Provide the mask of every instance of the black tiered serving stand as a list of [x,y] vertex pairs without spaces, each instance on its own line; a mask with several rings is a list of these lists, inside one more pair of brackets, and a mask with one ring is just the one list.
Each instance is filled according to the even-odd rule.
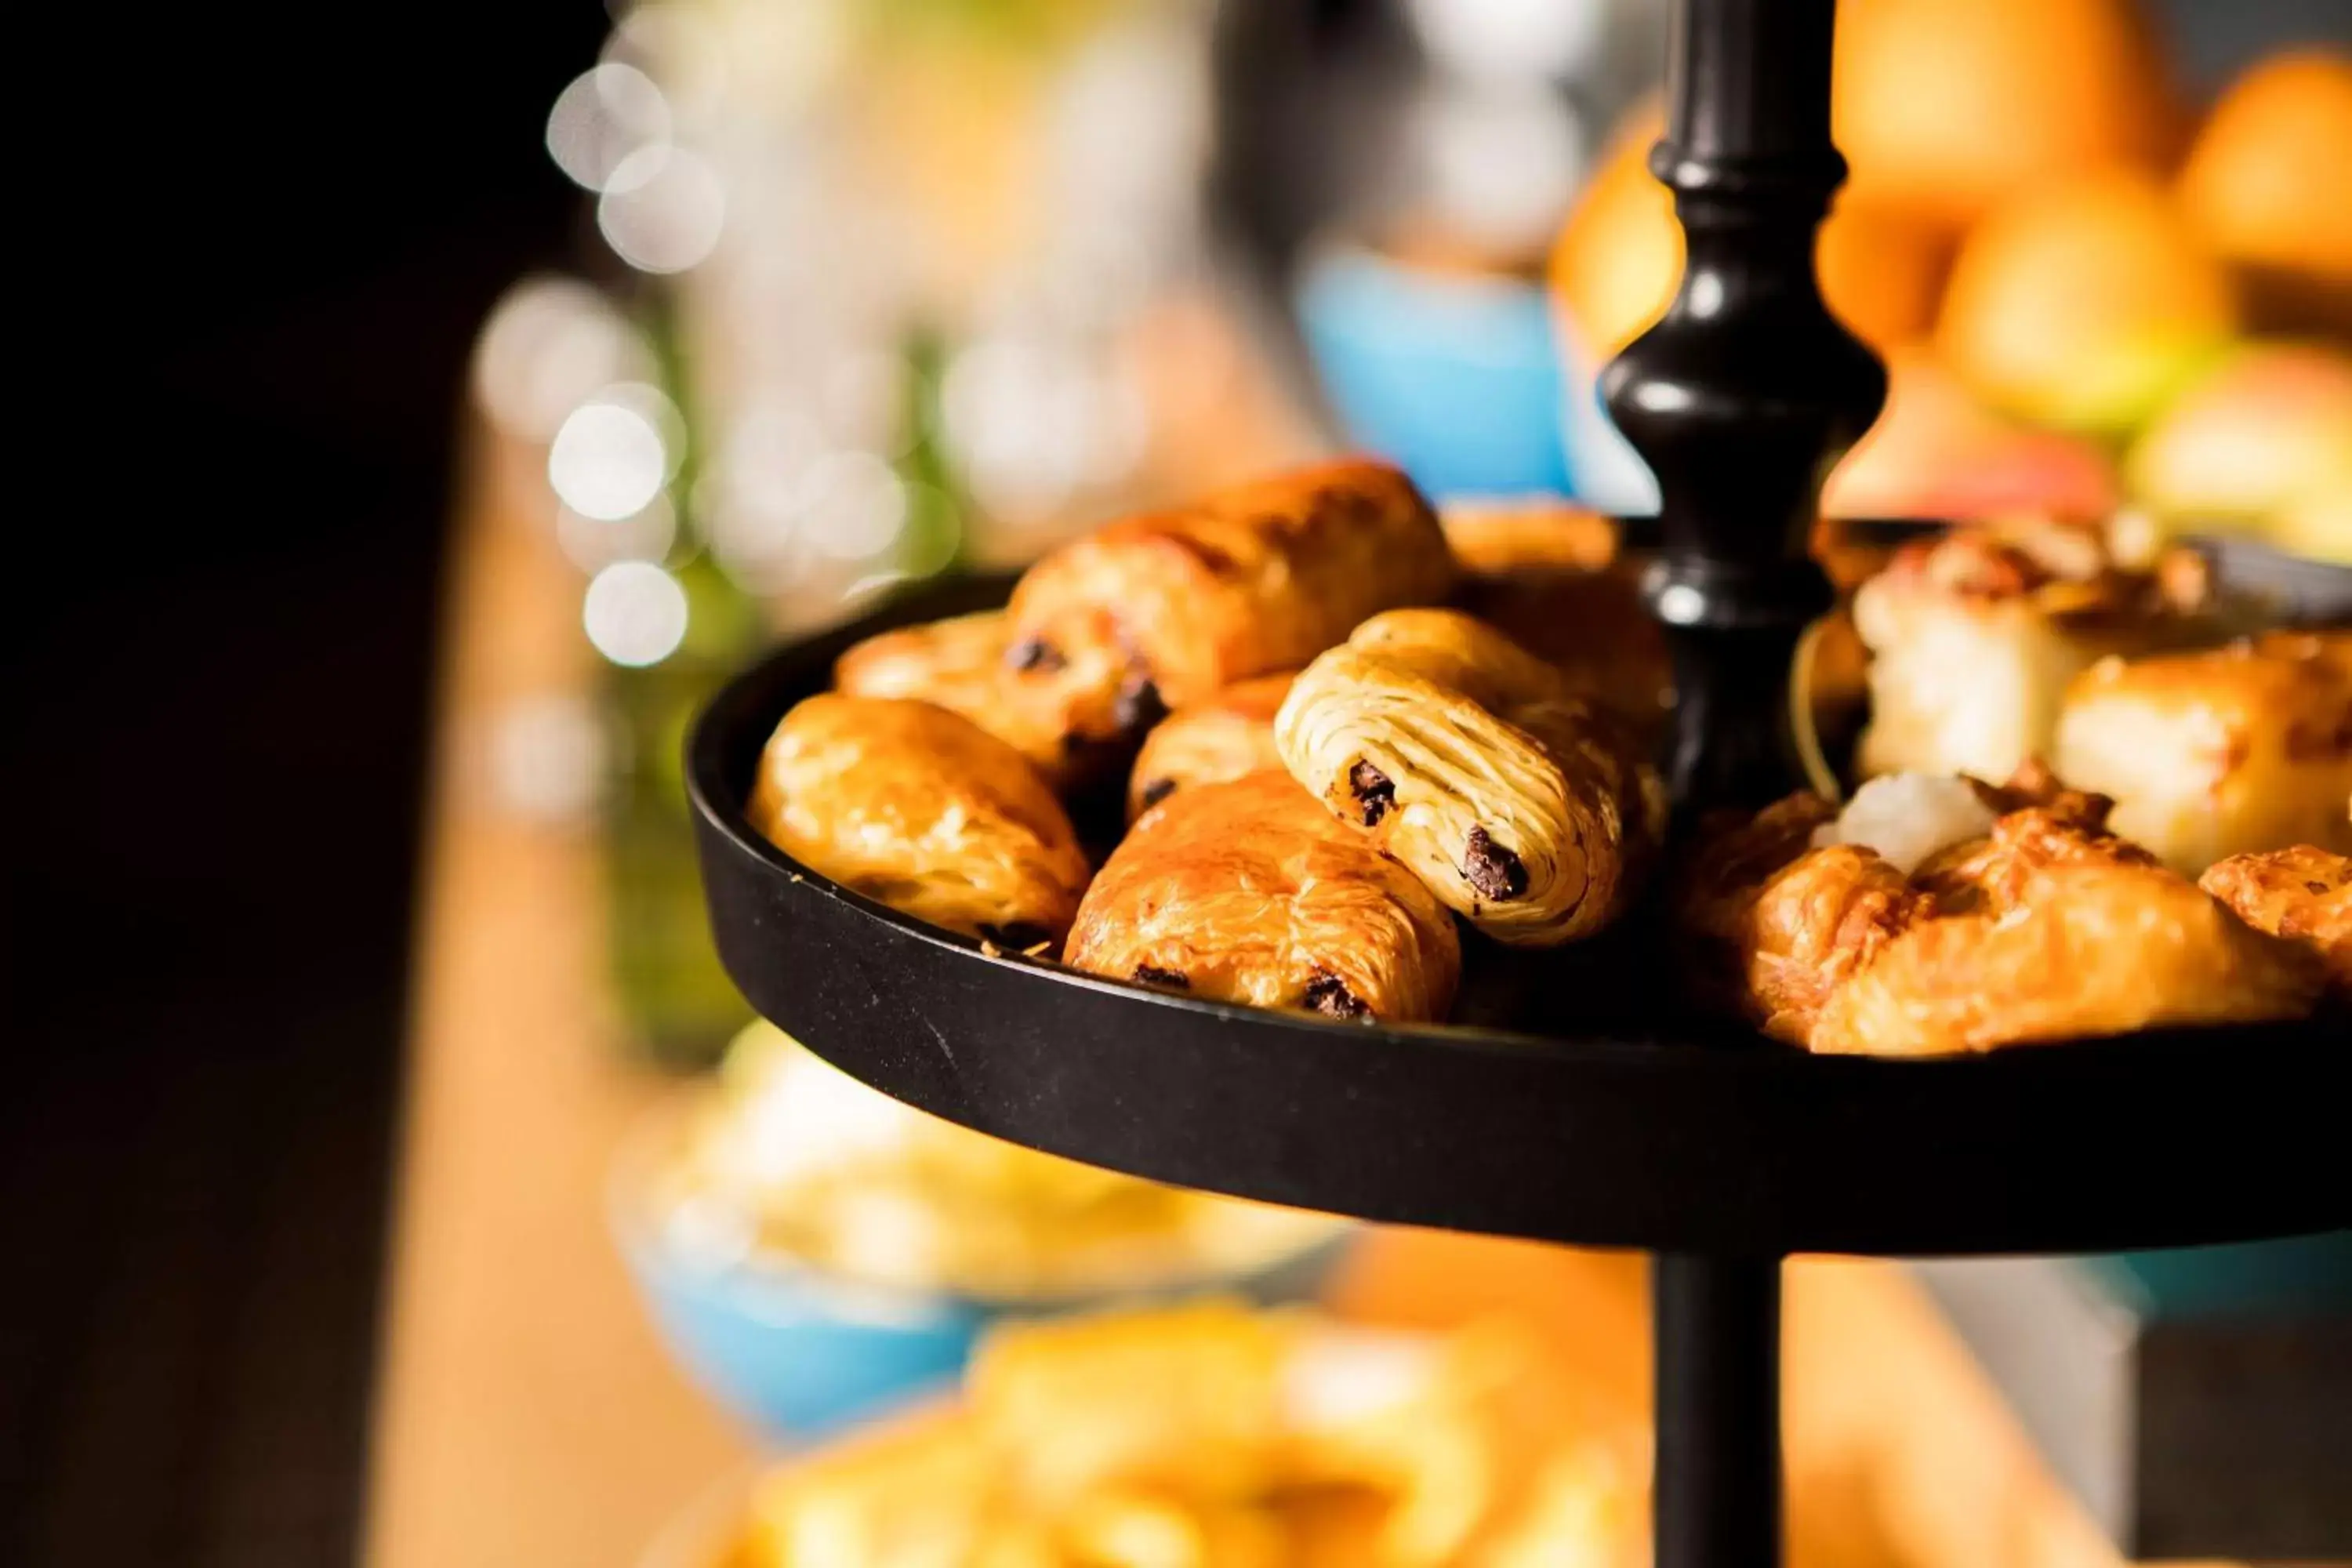
[[[784,650],[734,681],[698,721],[688,763],[707,892],[722,961],[755,1007],[846,1070],[905,1102],[1011,1141],[1163,1181],[1380,1220],[1656,1252],[1656,1561],[1661,1568],[1767,1568],[1780,1560],[1779,1261],[1798,1250],[1906,1256],[2137,1248],[2283,1235],[2352,1225],[2352,1184],[2343,1181],[2323,1026],[2194,1030],[1937,1060],[1812,1058],[1678,1009],[1670,977],[1622,940],[1493,963],[1474,1016],[1538,1020],[1541,1033],[1360,1025],[1226,1005],[1122,984],[982,949],[845,890],[779,853],[749,826],[742,808],[763,740],[792,703],[825,687],[839,650],[875,630],[1002,602],[1003,582],[968,581],[929,590],[835,636]],[[1832,0],[1680,0],[1672,40],[1669,128],[1651,163],[1675,194],[1689,260],[1669,314],[1611,368],[1604,382],[1616,419],[1661,479],[1663,547],[1644,591],[1673,640],[1679,701],[1667,767],[1680,811],[1765,799],[1793,786],[1785,678],[1798,636],[1831,598],[1806,550],[1822,473],[1884,399],[1882,369],[1824,310],[1811,265],[1814,230],[1845,169],[1828,135]]]

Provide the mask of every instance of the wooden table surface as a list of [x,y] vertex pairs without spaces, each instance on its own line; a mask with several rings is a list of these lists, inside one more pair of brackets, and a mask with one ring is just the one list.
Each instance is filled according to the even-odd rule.
[[[578,700],[593,658],[578,629],[579,580],[548,533],[538,454],[483,442],[452,556],[426,883],[365,1552],[372,1568],[625,1568],[665,1521],[753,1455],[751,1445],[663,1356],[607,1235],[601,1189],[606,1163],[625,1127],[666,1085],[625,1063],[601,990],[593,847],[583,826],[518,810],[493,787],[493,727],[520,706]],[[1886,1264],[1808,1259],[1788,1271],[1787,1428],[1795,1568],[2113,1568],[2118,1559],[2042,1470],[1994,1394],[1907,1275]],[[1548,1326],[1598,1387],[1633,1410],[1645,1403],[1648,1353],[1640,1258],[1392,1230],[1370,1240],[1334,1290],[1340,1310],[1389,1321],[1440,1323],[1484,1307],[1526,1311]]]

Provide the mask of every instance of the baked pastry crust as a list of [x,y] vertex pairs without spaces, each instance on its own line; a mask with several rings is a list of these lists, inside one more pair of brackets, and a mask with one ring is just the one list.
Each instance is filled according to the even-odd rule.
[[1460,978],[1460,940],[1445,910],[1416,878],[1332,817],[1286,773],[1270,771],[1180,791],[1140,818],[1088,889],[1068,943],[1067,962],[1091,973],[1182,989],[1205,998],[1398,1022],[1442,1020]]
[[1450,503],[1440,511],[1441,523],[1451,552],[1465,572],[1479,576],[1503,579],[1528,571],[1591,573],[1611,565],[1619,556],[1619,529],[1614,520],[1580,506],[1548,500]]
[[835,664],[835,689],[855,696],[920,699],[956,711],[1013,747],[1058,791],[1076,789],[1116,764],[1138,723],[1140,679],[1131,675],[1127,656],[1104,643],[1082,644],[1071,655],[1048,658],[1037,649],[1021,650],[1008,613],[986,611],[880,634],[853,646]]
[[1283,765],[1274,740],[1273,721],[1295,678],[1291,671],[1235,683],[1204,702],[1186,708],[1162,721],[1146,738],[1130,773],[1127,809],[1130,822],[1179,789],[1227,781],[1268,769],[1280,770]]
[[2319,990],[2318,966],[2291,943],[2261,933],[2141,848],[2101,827],[2108,801],[2060,787],[2043,771],[2000,788],[1977,786],[1988,808],[2003,810],[1988,832],[1932,854],[1910,876],[1866,845],[1816,842],[1837,813],[1814,795],[1793,795],[1744,821],[1719,822],[1703,835],[1675,907],[1718,993],[1774,1037],[1822,1052],[1902,1056],[1944,1054],[2176,1025],[2294,1018],[2308,1013]]
[[1903,872],[1871,848],[1844,844],[1811,848],[1816,833],[1837,818],[1838,807],[1817,794],[1797,793],[1747,818],[1718,818],[1702,827],[1675,901],[1678,924],[1696,947],[1696,973],[1716,1000],[1742,1014],[1774,1038],[1805,1044],[1832,993],[1876,958],[1898,934],[1933,911],[1933,900],[1914,889]]
[[1433,511],[1401,470],[1378,461],[1353,459],[1321,465],[1216,494],[1185,508],[1117,521],[1050,552],[1023,575],[1010,603],[1018,649],[1077,664],[1102,648],[1130,682],[1147,683],[1154,699],[1174,708],[1196,703],[1243,679],[1298,667],[1341,639],[1362,618],[1391,606],[1440,602],[1452,589],[1455,569]]
[[2280,633],[2200,653],[2101,661],[2072,682],[2057,725],[2054,762],[2069,780],[2116,797],[2115,827],[2189,877],[2231,856],[2307,842],[2338,853],[2352,853],[2352,825],[2345,807],[2352,790],[2352,634]]
[[2328,971],[2331,986],[2341,996],[2352,999],[2352,858],[2308,844],[2268,852],[2232,856],[2209,868],[2198,884],[2256,930],[2300,942],[2316,953]]
[[1599,703],[1575,694],[1558,670],[1482,622],[1454,610],[1399,610],[1373,617],[1299,675],[1276,720],[1276,742],[1289,773],[1376,847],[1411,868],[1445,904],[1498,940],[1517,945],[1552,946],[1598,931],[1625,907],[1663,832],[1666,807],[1663,785],[1634,731]]
[[1873,657],[1867,672],[1872,718],[1860,744],[1860,765],[1866,774],[1904,772],[2003,778],[2032,755],[2048,755],[2069,681],[2101,658],[2220,640],[2226,627],[2210,607],[2201,560],[2188,552],[2171,552],[2144,572],[2120,565],[2097,531],[2085,527],[2042,521],[1968,527],[1900,550],[1888,568],[1858,588],[1852,605],[1856,630]]
[[837,883],[935,925],[1022,950],[1060,939],[1067,930],[1087,880],[1087,865],[1061,805],[1018,752],[961,715],[928,702],[825,694],[806,699],[781,721],[762,753],[747,813],[754,827],[786,854]]

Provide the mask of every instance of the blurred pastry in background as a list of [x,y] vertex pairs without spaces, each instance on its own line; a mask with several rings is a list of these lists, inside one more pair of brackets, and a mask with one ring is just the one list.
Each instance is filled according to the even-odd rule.
[[1179,790],[1139,819],[1104,866],[1077,912],[1066,959],[1076,968],[1212,999],[1396,1023],[1442,1021],[1461,974],[1459,938],[1444,908],[1411,871],[1381,854],[1374,843],[1336,821],[1284,772],[1263,772],[1237,780]]
[[927,702],[824,694],[803,700],[781,721],[762,752],[747,811],[751,825],[785,854],[843,886],[932,924],[1021,951],[1059,941],[1076,912],[1089,870],[1065,811],[1037,773],[1016,750],[959,714]]
[[2238,326],[2238,310],[2231,274],[2176,208],[2168,189],[2148,174],[2112,168],[2035,186],[1999,208],[1969,235],[1955,263],[1935,331],[1937,351],[1968,384],[1992,405],[2039,425],[2102,436],[2133,429],[2224,348]]
[[1607,567],[1619,558],[1619,529],[1615,520],[1578,505],[1550,498],[1448,503],[1440,510],[1440,521],[1449,549],[1464,571],[1474,578],[1507,578],[1528,571],[1591,573]]
[[698,1258],[722,1242],[751,1260],[815,1269],[839,1280],[992,1303],[1060,1303],[1246,1278],[1338,1237],[1346,1221],[1158,1184],[1004,1142],[911,1109],[850,1078],[765,1022],[749,1026],[728,1050],[714,1095],[699,1100],[654,1174],[649,1209]]
[[1148,734],[1130,773],[1127,811],[1130,822],[1179,789],[1234,780],[1255,772],[1282,769],[1272,722],[1294,679],[1290,671],[1239,682],[1208,700],[1173,713]]
[[2339,49],[2308,48],[2282,53],[2257,63],[2231,85],[2212,109],[2181,168],[2177,189],[2182,208],[2214,249],[2242,269],[2250,303],[2262,323],[2288,330],[2316,329],[2352,333],[2352,166],[2342,154],[2352,142],[2352,58]]
[[2352,858],[2306,844],[2264,853],[2233,856],[2209,868],[2199,884],[2255,929],[2308,945],[2326,966],[2332,985],[2341,996],[2352,1000]]
[[[1651,99],[1622,121],[1570,213],[1553,249],[1548,274],[1562,327],[1592,364],[1606,363],[1662,315],[1680,285],[1685,246],[1670,193],[1648,170],[1647,156],[1665,128],[1662,106]],[[1818,234],[1815,260],[1823,294],[1832,312],[1866,342],[1884,351],[1922,336],[1931,322],[1952,249],[1948,238],[1933,227],[1889,211],[1851,188],[1841,195]]]
[[1205,700],[1238,680],[1297,667],[1343,638],[1359,621],[1389,606],[1441,602],[1453,589],[1455,568],[1431,506],[1400,470],[1378,461],[1350,458],[1304,469],[1215,494],[1185,507],[1114,522],[1049,553],[1024,574],[1012,595],[1013,658],[1022,665],[1081,665],[1100,656],[1105,668],[1120,671],[1114,689],[1126,693],[1135,739],[1169,710]]
[[2219,640],[2229,629],[2198,557],[2185,552],[2164,552],[2147,571],[2124,567],[2096,528],[2033,520],[1959,529],[1903,548],[1886,571],[1864,584],[1853,597],[1854,625],[1873,657],[1868,675],[1873,713],[1858,751],[1862,773],[1916,772],[2005,779],[2030,757],[2049,752],[2065,690],[2074,677],[2102,658]]
[[1595,933],[1628,904],[1664,832],[1664,789],[1635,730],[1601,705],[1576,694],[1559,671],[1485,623],[1454,610],[1412,610],[1376,616],[1301,673],[1276,720],[1276,741],[1290,774],[1366,843],[1404,863],[1439,899],[1486,933],[1511,945],[1549,946]]
[[2053,762],[2058,773],[2071,784],[2114,797],[2113,828],[2190,878],[2227,857],[2305,844],[2352,853],[2352,825],[2345,805],[2352,793],[2352,634],[2273,633],[2210,651],[2131,659],[2104,658],[2071,683],[2056,726]]
[[1631,1568],[1646,1547],[1645,1480],[1637,1427],[1584,1397],[1539,1339],[1507,1321],[1481,1321],[1442,1335],[1351,1327],[1308,1314],[1259,1313],[1211,1299],[1192,1304],[1003,1326],[981,1348],[961,1402],[782,1465],[755,1488],[731,1562],[740,1568],[1038,1568],[1112,1563],[1195,1568],[1509,1568],[1539,1563]]
[[1991,409],[1933,353],[1916,345],[1888,353],[1889,397],[1877,420],[1832,470],[1823,490],[1822,511],[1832,518],[1913,518],[1961,521],[2029,513],[2084,521],[2106,518],[2122,499],[2113,463],[2096,443],[2074,435],[2037,428]]
[[1832,78],[1832,131],[1852,168],[1852,195],[1949,233],[1966,228],[2013,196],[2042,182],[2114,166],[2156,167],[2170,159],[2180,122],[2157,37],[2141,7],[2129,0],[1843,0],[1838,9]]
[[2174,529],[2245,529],[2283,547],[2352,564],[2352,522],[2334,539],[2294,521],[2333,498],[2339,515],[2352,510],[2352,355],[2334,345],[2270,342],[2246,344],[2190,386],[2138,435],[2125,468],[2134,500]]
[[880,634],[853,646],[835,664],[835,679],[839,692],[860,697],[919,699],[954,710],[1014,748],[1057,790],[1066,794],[1096,778],[1122,757],[1128,721],[1121,703],[1128,676],[1127,658],[1101,644],[1080,645],[1067,658],[1015,656],[1012,622],[1003,611],[987,611]]

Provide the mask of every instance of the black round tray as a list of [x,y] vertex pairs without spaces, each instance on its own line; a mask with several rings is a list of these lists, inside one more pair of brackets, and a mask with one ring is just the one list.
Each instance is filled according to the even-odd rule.
[[843,889],[782,854],[750,827],[741,809],[761,747],[787,708],[828,685],[832,662],[850,642],[882,629],[1001,603],[1003,580],[963,580],[922,589],[834,634],[781,650],[727,686],[691,734],[687,765],[708,900],[723,963],[756,1008],[836,1065],[895,1098],[982,1131],[1108,1167],[1186,1185],[1374,1219],[1585,1244],[1763,1257],[1806,1251],[1906,1255],[2115,1250],[2250,1238],[2352,1226],[2352,1184],[2342,1180],[2341,1026],[2331,1023],[2185,1031],[1930,1060],[1816,1057],[1678,1013],[1673,981],[1627,939],[1520,958],[1481,952],[1464,1005],[1483,1021],[1540,1017],[1542,1036],[1496,1027],[1391,1028],[1187,999],[992,952]]

